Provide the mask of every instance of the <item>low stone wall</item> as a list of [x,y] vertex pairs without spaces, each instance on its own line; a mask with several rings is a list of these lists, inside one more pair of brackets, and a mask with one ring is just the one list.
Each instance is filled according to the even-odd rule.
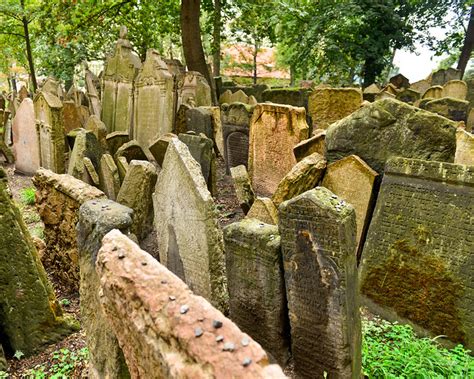
[[150,255],[142,250],[133,242],[116,229],[104,236],[102,247],[98,255],[96,268],[100,279],[100,302],[107,318],[123,350],[131,376],[135,378],[152,376],[163,378],[286,378],[278,365],[269,365],[267,354],[260,346],[202,297],[195,296],[183,282]]
[[62,284],[72,290],[79,290],[79,269],[75,227],[78,220],[78,209],[85,202],[93,199],[106,198],[105,194],[96,188],[89,185],[80,180],[65,174],[57,174],[41,167],[33,178],[33,182],[36,187],[36,207],[44,225],[44,234],[47,248],[42,258],[42,262],[46,269]]

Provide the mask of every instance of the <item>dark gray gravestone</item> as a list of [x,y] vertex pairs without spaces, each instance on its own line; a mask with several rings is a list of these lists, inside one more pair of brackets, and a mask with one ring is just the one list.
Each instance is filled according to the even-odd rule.
[[193,108],[186,110],[186,127],[187,131],[193,131],[197,134],[203,133],[207,138],[213,139],[213,134],[212,113],[208,109],[198,108]]
[[224,124],[223,126],[224,146],[224,153],[226,164],[226,168],[228,175],[230,172],[230,168],[242,165],[248,168],[249,140],[249,126],[244,126]]
[[395,158],[387,163],[378,199],[362,255],[361,268],[361,291],[367,304],[385,317],[404,321],[408,320],[437,336],[442,334],[455,342],[462,343],[470,349],[474,349],[474,289],[472,282],[474,271],[474,167],[411,159]]
[[281,204],[279,208],[280,214],[280,230],[291,331],[292,351],[297,376],[303,378],[322,378],[326,372],[328,377],[341,378],[359,378],[361,373],[361,331],[357,285],[356,246],[356,226],[354,209],[324,187],[318,187]]

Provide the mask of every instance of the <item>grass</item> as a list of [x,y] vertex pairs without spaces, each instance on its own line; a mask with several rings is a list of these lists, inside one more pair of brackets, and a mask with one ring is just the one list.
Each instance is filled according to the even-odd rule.
[[35,203],[35,188],[31,187],[29,187],[21,190],[20,193],[21,201],[26,205],[34,205]]
[[418,338],[410,326],[387,322],[378,318],[373,321],[366,321],[362,323],[363,334],[362,357],[363,374],[370,378],[425,378],[429,379],[442,378],[474,378],[474,358],[469,355],[469,351],[459,345],[450,350],[440,346],[435,339],[425,338]]

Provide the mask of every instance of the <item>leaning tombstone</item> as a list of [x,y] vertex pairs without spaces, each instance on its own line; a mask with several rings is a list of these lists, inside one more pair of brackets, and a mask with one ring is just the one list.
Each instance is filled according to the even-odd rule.
[[40,149],[37,130],[36,129],[34,107],[31,99],[25,99],[20,105],[13,121],[12,132],[13,130],[13,153],[15,157],[15,169],[25,174],[34,174],[40,166]]
[[399,73],[399,74],[396,75],[390,78],[389,82],[397,88],[400,89],[405,88],[405,89],[410,87],[410,84],[408,78],[407,78],[403,75]]
[[63,101],[63,117],[64,133],[66,134],[75,129],[80,128],[83,126],[81,121],[81,117],[79,108],[73,100]]
[[437,85],[442,86],[445,84],[449,81],[454,80],[458,80],[462,79],[461,76],[461,71],[453,68],[449,68],[447,69],[441,69],[431,74],[431,82],[433,86]]
[[375,101],[375,97],[381,90],[377,84],[373,83],[367,87],[363,90],[363,100],[369,101],[371,102]]
[[128,170],[129,166],[127,159],[124,157],[122,156],[117,158],[116,164],[117,166],[120,179],[120,181],[122,184],[125,177]]
[[454,121],[462,121],[466,123],[468,114],[469,106],[469,102],[453,98],[444,98],[437,99],[427,102],[422,105],[425,110],[438,114],[447,118]]
[[108,149],[107,149],[110,153],[113,157],[114,156],[118,149],[123,145],[129,142],[130,138],[128,132],[122,132],[118,131],[120,132],[115,132],[107,134],[106,137],[106,141]]
[[206,298],[219,309],[226,309],[227,305],[226,297],[225,270],[222,233],[218,223],[218,213],[213,198],[208,190],[199,165],[191,155],[186,145],[177,139],[172,139],[169,144],[160,174],[157,181],[154,196],[155,223],[160,261],[186,283],[197,294]]
[[193,107],[187,104],[181,104],[178,109],[176,113],[173,129],[173,133],[177,135],[181,133],[186,133],[187,131],[187,120],[186,115],[187,111],[193,108]]
[[468,349],[474,348],[474,315],[472,304],[474,296],[472,254],[474,250],[474,225],[472,217],[474,213],[474,167],[447,163],[413,159],[393,158],[387,164],[363,251],[360,267],[360,288],[364,302],[370,310],[392,321],[410,322],[420,332],[427,332],[441,340],[446,337],[452,342],[461,343]]
[[272,199],[263,197],[257,197],[253,202],[245,218],[250,219],[256,219],[264,223],[271,225],[278,225],[278,211]]
[[317,153],[324,157],[325,155],[325,144],[326,130],[316,130],[313,136],[299,143],[293,148],[293,152],[297,162],[301,161],[304,158],[314,153]]
[[220,156],[224,157],[224,149],[223,130],[220,106],[210,106],[208,107],[201,107],[207,110],[211,113],[213,136],[212,138],[214,142],[216,154],[220,155]]
[[0,166],[0,230],[1,234],[0,243],[0,292],[1,326],[2,344],[6,343],[14,351],[21,351],[24,355],[29,355],[46,345],[57,342],[67,335],[80,328],[75,321],[67,316],[63,312],[38,256],[36,249],[19,210],[13,201],[7,179],[6,172]]
[[424,79],[411,84],[410,87],[411,89],[416,91],[420,93],[420,94],[424,94],[425,93],[427,89],[431,87],[431,83],[427,80]]
[[100,186],[100,182],[99,175],[96,168],[90,158],[84,156],[83,161],[83,162],[85,170],[85,174],[83,177],[83,181],[84,181],[88,184],[98,187]]
[[229,225],[224,229],[224,236],[226,256],[226,268],[228,284],[230,318],[245,332],[252,336],[281,366],[286,366],[289,356],[289,323],[287,309],[280,244],[280,238],[277,226],[265,224],[255,219],[248,219]]
[[421,94],[418,92],[410,88],[405,88],[396,95],[396,98],[401,101],[412,105],[418,100],[421,98]]
[[474,166],[474,135],[462,129],[458,129],[456,132],[456,150],[455,154],[454,163]]
[[318,187],[281,204],[279,208],[279,228],[281,239],[284,273],[291,331],[292,352],[297,376],[303,378],[325,377],[360,378],[361,372],[361,328],[357,287],[358,283],[356,255],[356,228],[355,213],[352,207],[323,187]]
[[103,153],[98,141],[92,131],[88,131],[82,128],[76,135],[74,146],[70,157],[68,169],[68,174],[78,179],[85,180],[86,171],[83,160],[86,157],[90,159],[96,170],[98,170],[100,158]]
[[146,154],[140,145],[135,140],[131,140],[118,148],[114,156],[116,160],[124,156],[129,164],[133,160],[149,160]]
[[169,143],[172,138],[177,138],[178,136],[172,133],[167,133],[163,135],[162,135],[149,146],[148,149],[160,167],[162,166],[165,154]]
[[118,168],[110,154],[103,154],[100,159],[99,170],[99,177],[100,187],[104,192],[108,198],[115,201],[120,188],[121,181],[120,180]]
[[192,131],[198,134],[203,133],[207,138],[213,139],[214,132],[213,131],[212,113],[206,108],[202,108],[191,108],[186,111],[186,131]]
[[248,173],[246,168],[244,165],[240,165],[231,168],[230,173],[232,177],[234,187],[239,204],[244,214],[247,214],[251,207],[254,201],[255,196]]
[[93,132],[93,133],[96,137],[103,151],[107,151],[108,150],[107,139],[107,130],[104,123],[101,121],[99,117],[95,115],[91,115],[88,119],[86,125],[85,124],[85,129]]
[[181,104],[186,104],[197,107],[204,106],[212,106],[211,88],[202,74],[196,71],[187,71],[182,78],[182,79],[178,85],[178,109]]

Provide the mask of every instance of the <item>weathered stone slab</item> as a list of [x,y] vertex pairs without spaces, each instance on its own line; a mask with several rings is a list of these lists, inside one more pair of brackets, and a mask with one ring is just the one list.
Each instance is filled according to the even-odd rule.
[[82,180],[85,180],[87,172],[86,171],[83,160],[85,157],[89,158],[96,169],[96,171],[99,167],[100,158],[102,154],[102,149],[98,141],[93,132],[82,129],[77,133],[72,151],[70,157],[67,174]]
[[288,200],[302,193],[314,188],[320,180],[326,167],[326,159],[318,153],[313,153],[296,164],[280,182],[272,197],[272,201],[278,206],[284,201]]
[[33,101],[27,97],[20,105],[13,120],[12,129],[13,133],[13,153],[15,157],[15,169],[25,174],[34,174],[40,166],[40,149],[37,129],[36,128]]
[[99,187],[100,186],[100,182],[99,175],[96,170],[90,158],[86,157],[83,158],[83,163],[85,170],[85,174],[83,178],[84,181],[89,184],[95,186]]
[[399,156],[450,162],[454,161],[456,123],[438,115],[421,110],[396,100],[386,99],[369,104],[350,116],[332,125],[327,131],[326,138],[327,158],[330,163],[350,155],[357,155],[362,159],[373,169],[379,173],[383,172],[385,163],[390,157]]
[[269,198],[261,197],[257,197],[253,202],[251,207],[246,216],[246,218],[251,219],[251,218],[256,219],[264,223],[271,225],[278,225],[278,211],[273,201]]
[[181,104],[178,109],[176,113],[175,121],[173,131],[173,133],[177,135],[181,133],[186,133],[187,131],[187,124],[186,113],[188,110],[194,108],[187,104]]
[[456,133],[456,150],[455,154],[454,163],[459,164],[470,165],[474,166],[474,135],[462,129],[458,129]]
[[443,335],[453,341],[463,343],[469,350],[474,346],[474,315],[473,308],[474,290],[472,286],[474,239],[474,225],[472,216],[474,212],[474,167],[410,159],[395,158],[387,163],[373,218],[364,247],[361,264],[361,292],[372,310],[390,319],[408,320],[436,336]]
[[349,115],[358,109],[359,109],[362,104],[362,90],[355,88],[320,88],[314,90],[309,97],[308,110],[313,122],[313,128],[318,129],[326,129],[333,123]]
[[[88,118],[85,129],[93,132],[97,139],[103,151],[108,151],[107,138],[107,130],[104,123],[100,119],[98,115],[93,115]],[[128,134],[127,139],[124,143],[128,141]],[[118,147],[114,150],[118,149]]]
[[178,136],[172,133],[168,133],[163,135],[156,140],[149,146],[149,150],[153,157],[160,167],[162,166],[164,158],[169,142],[172,138],[177,138]]
[[441,69],[431,74],[431,82],[433,86],[438,85],[442,86],[449,81],[454,80],[460,80],[461,78],[461,71],[453,68],[449,68],[447,69]]
[[298,163],[304,158],[314,153],[318,153],[324,157],[326,148],[325,144],[326,130],[316,130],[316,133],[311,137],[299,143],[293,148],[293,153]]
[[433,86],[427,89],[424,93],[422,97],[424,99],[435,99],[442,98],[443,96],[443,92],[444,90],[442,86],[436,85],[438,86]]
[[356,238],[358,246],[358,253],[360,253],[364,240],[360,240],[366,232],[370,221],[370,215],[374,207],[375,197],[374,187],[378,174],[356,155],[352,155],[328,165],[322,181],[322,186],[328,189],[336,195],[343,199],[354,207],[356,215],[357,233]]
[[447,118],[454,121],[462,121],[466,122],[467,120],[469,106],[469,102],[452,98],[443,97],[443,98],[433,100],[428,102],[423,105],[423,109],[438,114]]
[[36,208],[44,225],[44,235],[47,248],[41,260],[52,276],[66,288],[73,290],[79,290],[79,255],[77,249],[75,226],[78,220],[78,210],[83,203],[89,200],[106,198],[104,193],[98,189],[87,184],[69,175],[54,173],[41,167],[33,178],[33,182],[36,188]]
[[268,89],[263,92],[262,97],[263,97],[262,102],[267,102],[290,105],[292,106],[301,107],[308,109],[308,99],[311,92],[311,88],[274,88],[272,89]]
[[182,77],[178,84],[178,109],[181,104],[187,104],[194,107],[207,106],[212,106],[211,88],[202,74],[196,71],[187,71]]
[[373,83],[367,87],[363,90],[363,100],[369,101],[371,102],[375,101],[375,96],[380,93],[381,89],[380,88],[377,84]]
[[99,172],[99,177],[100,187],[104,192],[108,198],[115,201],[119,192],[121,183],[117,166],[113,158],[110,154],[103,154],[100,159]]
[[120,180],[121,184],[122,183],[125,177],[129,167],[129,165],[126,158],[122,156],[117,159],[116,164],[118,169]]
[[297,163],[293,153],[293,147],[300,142],[309,137],[304,108],[299,108],[283,105],[265,103],[256,105],[252,118],[250,126],[249,172],[255,192],[262,196],[271,196],[281,180],[291,169]]
[[407,78],[402,74],[400,73],[394,76],[389,79],[390,84],[394,85],[395,87],[399,89],[406,88],[410,87],[410,84],[408,78]]
[[240,328],[251,336],[281,365],[285,366],[289,357],[289,324],[286,301],[280,245],[280,239],[277,226],[264,224],[254,219],[248,219],[229,225],[224,230],[224,236],[226,255],[226,265],[228,284],[230,317]]
[[216,196],[217,192],[216,185],[217,178],[216,177],[216,158],[214,150],[214,145],[212,140],[204,135],[180,134],[178,139],[186,144],[192,156],[199,164],[204,178],[207,184],[208,189],[211,193],[211,195]]
[[211,113],[212,126],[213,132],[213,136],[212,138],[215,144],[216,153],[223,157],[224,157],[224,146],[223,129],[221,115],[221,111],[219,106],[214,106],[210,107],[202,107],[207,110]]
[[237,198],[244,214],[247,214],[254,201],[255,196],[247,170],[244,165],[240,165],[231,168],[230,171],[232,177],[233,183]]
[[172,132],[173,124],[173,106],[174,102],[173,81],[173,77],[169,72],[167,67],[157,51],[153,49],[148,49],[146,59],[134,82],[135,94],[133,137],[144,149],[149,146],[150,142],[160,137],[161,135]]
[[112,156],[115,156],[115,154],[120,147],[130,141],[130,138],[128,132],[122,132],[118,131],[120,132],[115,132],[107,134],[106,139],[108,150]]
[[431,86],[431,84],[428,80],[424,79],[411,84],[410,83],[410,88],[420,93],[420,94],[424,94]]
[[193,131],[197,134],[203,133],[208,138],[212,139],[214,134],[212,120],[212,113],[208,109],[204,108],[191,108],[186,111],[186,131]]
[[384,90],[375,95],[375,101],[384,99],[388,98],[395,99],[396,97],[396,96]]
[[100,90],[100,82],[98,77],[86,67],[85,78],[85,85],[87,90],[87,94],[89,101],[89,110],[91,115],[98,116],[100,118],[102,107],[99,94]]
[[79,112],[79,108],[78,108],[73,100],[63,101],[63,117],[64,133],[66,134],[74,129],[80,128],[83,126],[81,122],[81,116]]
[[465,82],[461,80],[451,80],[446,83],[443,87],[443,97],[451,97],[460,100],[466,100],[468,89],[466,82]]
[[77,243],[80,256],[80,273],[81,277],[80,292],[81,317],[82,327],[86,335],[86,340],[89,351],[89,378],[129,378],[130,375],[121,349],[113,331],[105,317],[104,312],[99,300],[100,281],[96,269],[96,262],[102,239],[110,230],[117,229],[128,235],[132,222],[133,211],[129,208],[109,200],[92,200],[84,203],[79,210],[79,221],[77,225]]
[[160,174],[157,181],[154,197],[155,220],[158,248],[161,262],[189,285],[195,293],[206,298],[219,309],[226,309],[226,290],[222,232],[218,224],[218,213],[211,195],[203,178],[199,164],[195,161],[186,145],[177,139],[172,139],[169,144]]
[[397,94],[396,98],[401,101],[409,104],[412,105],[421,98],[421,94],[418,92],[410,88],[405,88]]
[[356,232],[355,213],[352,207],[323,187],[318,187],[280,205],[280,230],[286,289],[291,329],[292,351],[296,376],[303,378],[323,377],[326,371],[328,377],[359,378],[361,374],[361,330],[357,284],[356,242],[355,237]]
[[[117,231],[111,231],[104,239],[98,258],[98,270],[101,288],[101,303],[109,323],[123,347],[126,360],[132,377],[150,377],[151,373],[158,378],[253,378],[281,379],[285,378],[280,368],[275,365],[268,365],[268,357],[262,348],[248,336],[240,331],[236,325],[201,297],[193,295],[187,286],[173,274],[130,240]],[[216,342],[217,336],[222,336],[224,342]]]
[[14,351],[21,351],[26,355],[30,355],[44,345],[56,342],[79,328],[72,319],[64,315],[43,267],[39,259],[36,249],[19,210],[13,202],[5,171],[0,166],[0,236],[0,299],[0,321],[2,336],[2,344],[6,343]]
[[128,164],[133,160],[149,160],[146,154],[138,142],[134,140],[131,140],[118,148],[114,156],[117,161],[121,157],[126,157]]
[[155,186],[157,178],[157,173],[154,165],[147,161],[132,160],[129,165],[127,172],[117,196],[117,202],[130,208],[134,211],[133,216],[133,222],[131,230],[137,237],[141,241],[150,233],[153,227],[153,201],[152,196]]

